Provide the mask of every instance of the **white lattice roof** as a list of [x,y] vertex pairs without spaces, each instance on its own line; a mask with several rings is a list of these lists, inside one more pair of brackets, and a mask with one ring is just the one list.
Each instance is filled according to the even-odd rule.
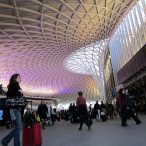
[[[100,83],[95,78],[100,78],[102,71],[101,66],[103,50],[107,43],[108,38],[122,14],[125,12],[132,0],[0,0],[0,83],[6,86],[10,77],[14,73],[20,73],[22,80],[22,87],[26,94],[33,95],[38,95],[59,96],[64,99],[71,99],[79,90],[83,90],[86,96],[90,99],[97,97],[100,93],[98,88]],[[75,71],[80,69],[79,73]],[[71,62],[69,59],[77,63]],[[85,59],[80,59],[86,56]],[[66,67],[71,65],[68,69]],[[89,70],[87,74],[84,73]],[[85,72],[82,72],[85,68]],[[81,51],[81,54],[78,52]]]

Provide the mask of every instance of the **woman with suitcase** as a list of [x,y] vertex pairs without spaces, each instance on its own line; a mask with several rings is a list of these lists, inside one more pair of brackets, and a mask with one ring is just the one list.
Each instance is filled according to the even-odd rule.
[[[8,135],[3,138],[1,142],[2,146],[8,146],[9,142],[14,138],[14,146],[18,146],[22,145],[20,143],[20,139],[21,123],[21,113],[20,108],[15,108],[17,109],[13,108],[15,109],[10,109],[10,113],[11,119],[14,123],[14,128]],[[18,74],[13,74],[10,79],[8,87],[7,96],[7,97],[12,98],[17,97],[21,97],[23,94],[19,84],[21,82],[20,75]]]

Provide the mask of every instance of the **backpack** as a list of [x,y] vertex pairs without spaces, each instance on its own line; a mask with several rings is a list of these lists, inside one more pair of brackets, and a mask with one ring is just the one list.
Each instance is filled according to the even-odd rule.
[[32,115],[31,111],[26,111],[24,115],[23,122],[23,126],[25,127],[29,127],[33,126],[33,125],[35,122],[35,118],[33,114]]

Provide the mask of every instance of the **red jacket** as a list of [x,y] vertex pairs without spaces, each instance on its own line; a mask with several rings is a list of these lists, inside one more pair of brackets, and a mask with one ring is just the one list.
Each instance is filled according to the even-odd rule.
[[76,104],[78,106],[86,105],[86,101],[84,97],[83,96],[79,96],[77,99]]
[[123,96],[119,94],[118,95],[117,100],[119,108],[120,107],[121,107],[125,105],[126,103],[126,98],[123,94]]

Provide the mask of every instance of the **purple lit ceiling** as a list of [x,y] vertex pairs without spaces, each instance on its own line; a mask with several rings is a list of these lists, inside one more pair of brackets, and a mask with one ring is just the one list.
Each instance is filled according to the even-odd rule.
[[103,86],[103,77],[102,73],[103,57],[103,51],[107,44],[108,38],[122,14],[128,7],[131,0],[54,0],[1,0],[0,3],[0,82],[6,87],[10,77],[13,73],[20,73],[22,80],[21,85],[26,95],[33,96],[46,96],[51,97],[53,96],[62,99],[62,101],[72,101],[77,95],[76,93],[80,90],[84,91],[85,96],[90,100],[93,100],[99,96],[103,98],[104,93]]

